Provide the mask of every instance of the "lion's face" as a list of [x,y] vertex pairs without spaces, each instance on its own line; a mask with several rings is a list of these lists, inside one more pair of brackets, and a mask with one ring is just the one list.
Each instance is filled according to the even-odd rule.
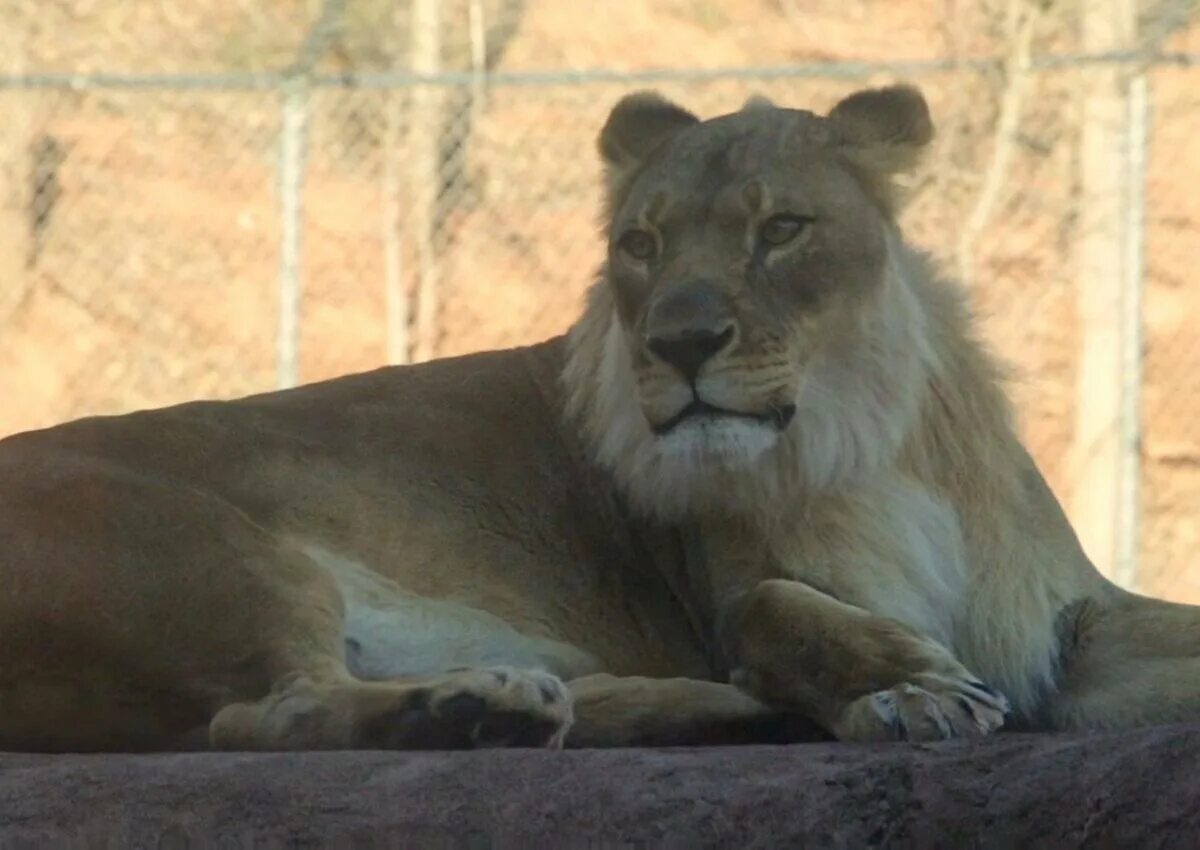
[[767,448],[792,424],[806,368],[824,342],[853,320],[857,305],[881,285],[887,252],[877,209],[854,178],[829,152],[824,120],[802,112],[758,107],[694,127],[671,139],[636,178],[615,211],[610,228],[608,276],[630,349],[638,401],[663,450],[697,452],[717,462],[743,462]]
[[[828,411],[851,402],[840,387],[828,385],[840,361],[850,367],[866,326],[878,318],[892,272],[889,179],[897,163],[927,141],[931,131],[923,99],[910,88],[861,93],[842,102],[828,118],[753,101],[743,111],[704,122],[654,95],[633,95],[617,105],[599,140],[609,175],[609,241],[605,280],[614,321],[604,340],[604,392],[628,394],[622,415],[608,398],[611,415],[599,442],[609,444],[609,465],[621,466],[618,454],[632,449],[641,456],[633,465],[687,491],[737,485],[733,475],[765,462],[793,463],[797,458],[770,458],[780,450],[794,454],[823,427],[804,413],[825,404]],[[640,426],[627,420],[630,404],[640,413]]]

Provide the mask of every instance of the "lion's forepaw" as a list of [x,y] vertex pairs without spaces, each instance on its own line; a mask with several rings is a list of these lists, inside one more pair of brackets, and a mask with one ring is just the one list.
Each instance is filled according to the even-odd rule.
[[1008,700],[994,689],[976,680],[926,675],[920,677],[920,684],[906,683],[861,697],[848,705],[832,732],[843,741],[933,741],[957,738],[979,738],[1002,728],[1010,708]]

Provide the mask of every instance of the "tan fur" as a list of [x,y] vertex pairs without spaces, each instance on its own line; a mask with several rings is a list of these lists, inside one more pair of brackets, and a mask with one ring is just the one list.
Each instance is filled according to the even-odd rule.
[[905,242],[895,222],[898,177],[915,163],[933,134],[927,108],[913,88],[858,92],[823,117],[754,100],[742,112],[705,122],[653,94],[634,95],[615,108],[598,143],[607,171],[608,262],[567,340],[349,377],[282,393],[76,422],[0,442],[0,747],[24,749],[158,749],[183,746],[197,728],[209,746],[252,749],[673,744],[788,739],[805,716],[846,740],[978,736],[1009,725],[1043,729],[1119,726],[1200,717],[1200,617],[1196,610],[1123,593],[1098,576],[1014,431],[998,365],[976,340],[962,292]]

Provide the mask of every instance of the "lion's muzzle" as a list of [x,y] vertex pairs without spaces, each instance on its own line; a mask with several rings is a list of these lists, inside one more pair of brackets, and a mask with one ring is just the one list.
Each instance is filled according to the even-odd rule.
[[646,346],[652,354],[679,372],[693,386],[701,368],[716,355],[733,347],[737,333],[733,309],[726,294],[712,281],[693,281],[668,286],[655,296],[647,311],[643,333]]

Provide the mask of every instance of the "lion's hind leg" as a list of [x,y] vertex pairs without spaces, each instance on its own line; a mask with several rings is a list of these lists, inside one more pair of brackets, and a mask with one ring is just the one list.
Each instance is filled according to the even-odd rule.
[[1200,720],[1200,607],[1178,604],[1116,590],[1109,598],[1080,600],[1060,615],[1061,669],[1057,690],[1046,700],[1042,714],[1044,725],[1057,729],[1091,729],[1124,728],[1150,724]]
[[[572,718],[570,693],[560,679],[540,670],[514,666],[483,666],[450,651],[439,659],[405,657],[411,647],[403,641],[383,646],[397,653],[392,670],[377,670],[368,678],[347,662],[348,630],[362,613],[351,589],[334,570],[301,547],[282,545],[275,548],[270,582],[259,590],[268,597],[280,597],[273,606],[277,613],[268,624],[260,623],[253,637],[256,646],[246,648],[269,673],[266,690],[237,696],[218,707],[208,727],[211,747],[224,750],[441,749],[511,746],[560,748]],[[453,669],[442,672],[409,673],[415,665],[433,660]],[[404,617],[386,625],[403,630]]]
[[[558,746],[571,718],[569,692],[550,674],[511,668],[478,669],[486,666],[448,654],[421,679],[402,670],[378,681],[360,681],[346,664],[347,599],[345,589],[326,566],[215,495],[103,467],[86,466],[42,485],[18,482],[0,493],[0,539],[26,540],[22,547],[0,547],[0,747],[18,750],[158,750],[193,744],[192,731],[207,726],[209,743],[221,748],[279,749],[517,745]],[[473,669],[444,673],[431,672],[468,663]]]

